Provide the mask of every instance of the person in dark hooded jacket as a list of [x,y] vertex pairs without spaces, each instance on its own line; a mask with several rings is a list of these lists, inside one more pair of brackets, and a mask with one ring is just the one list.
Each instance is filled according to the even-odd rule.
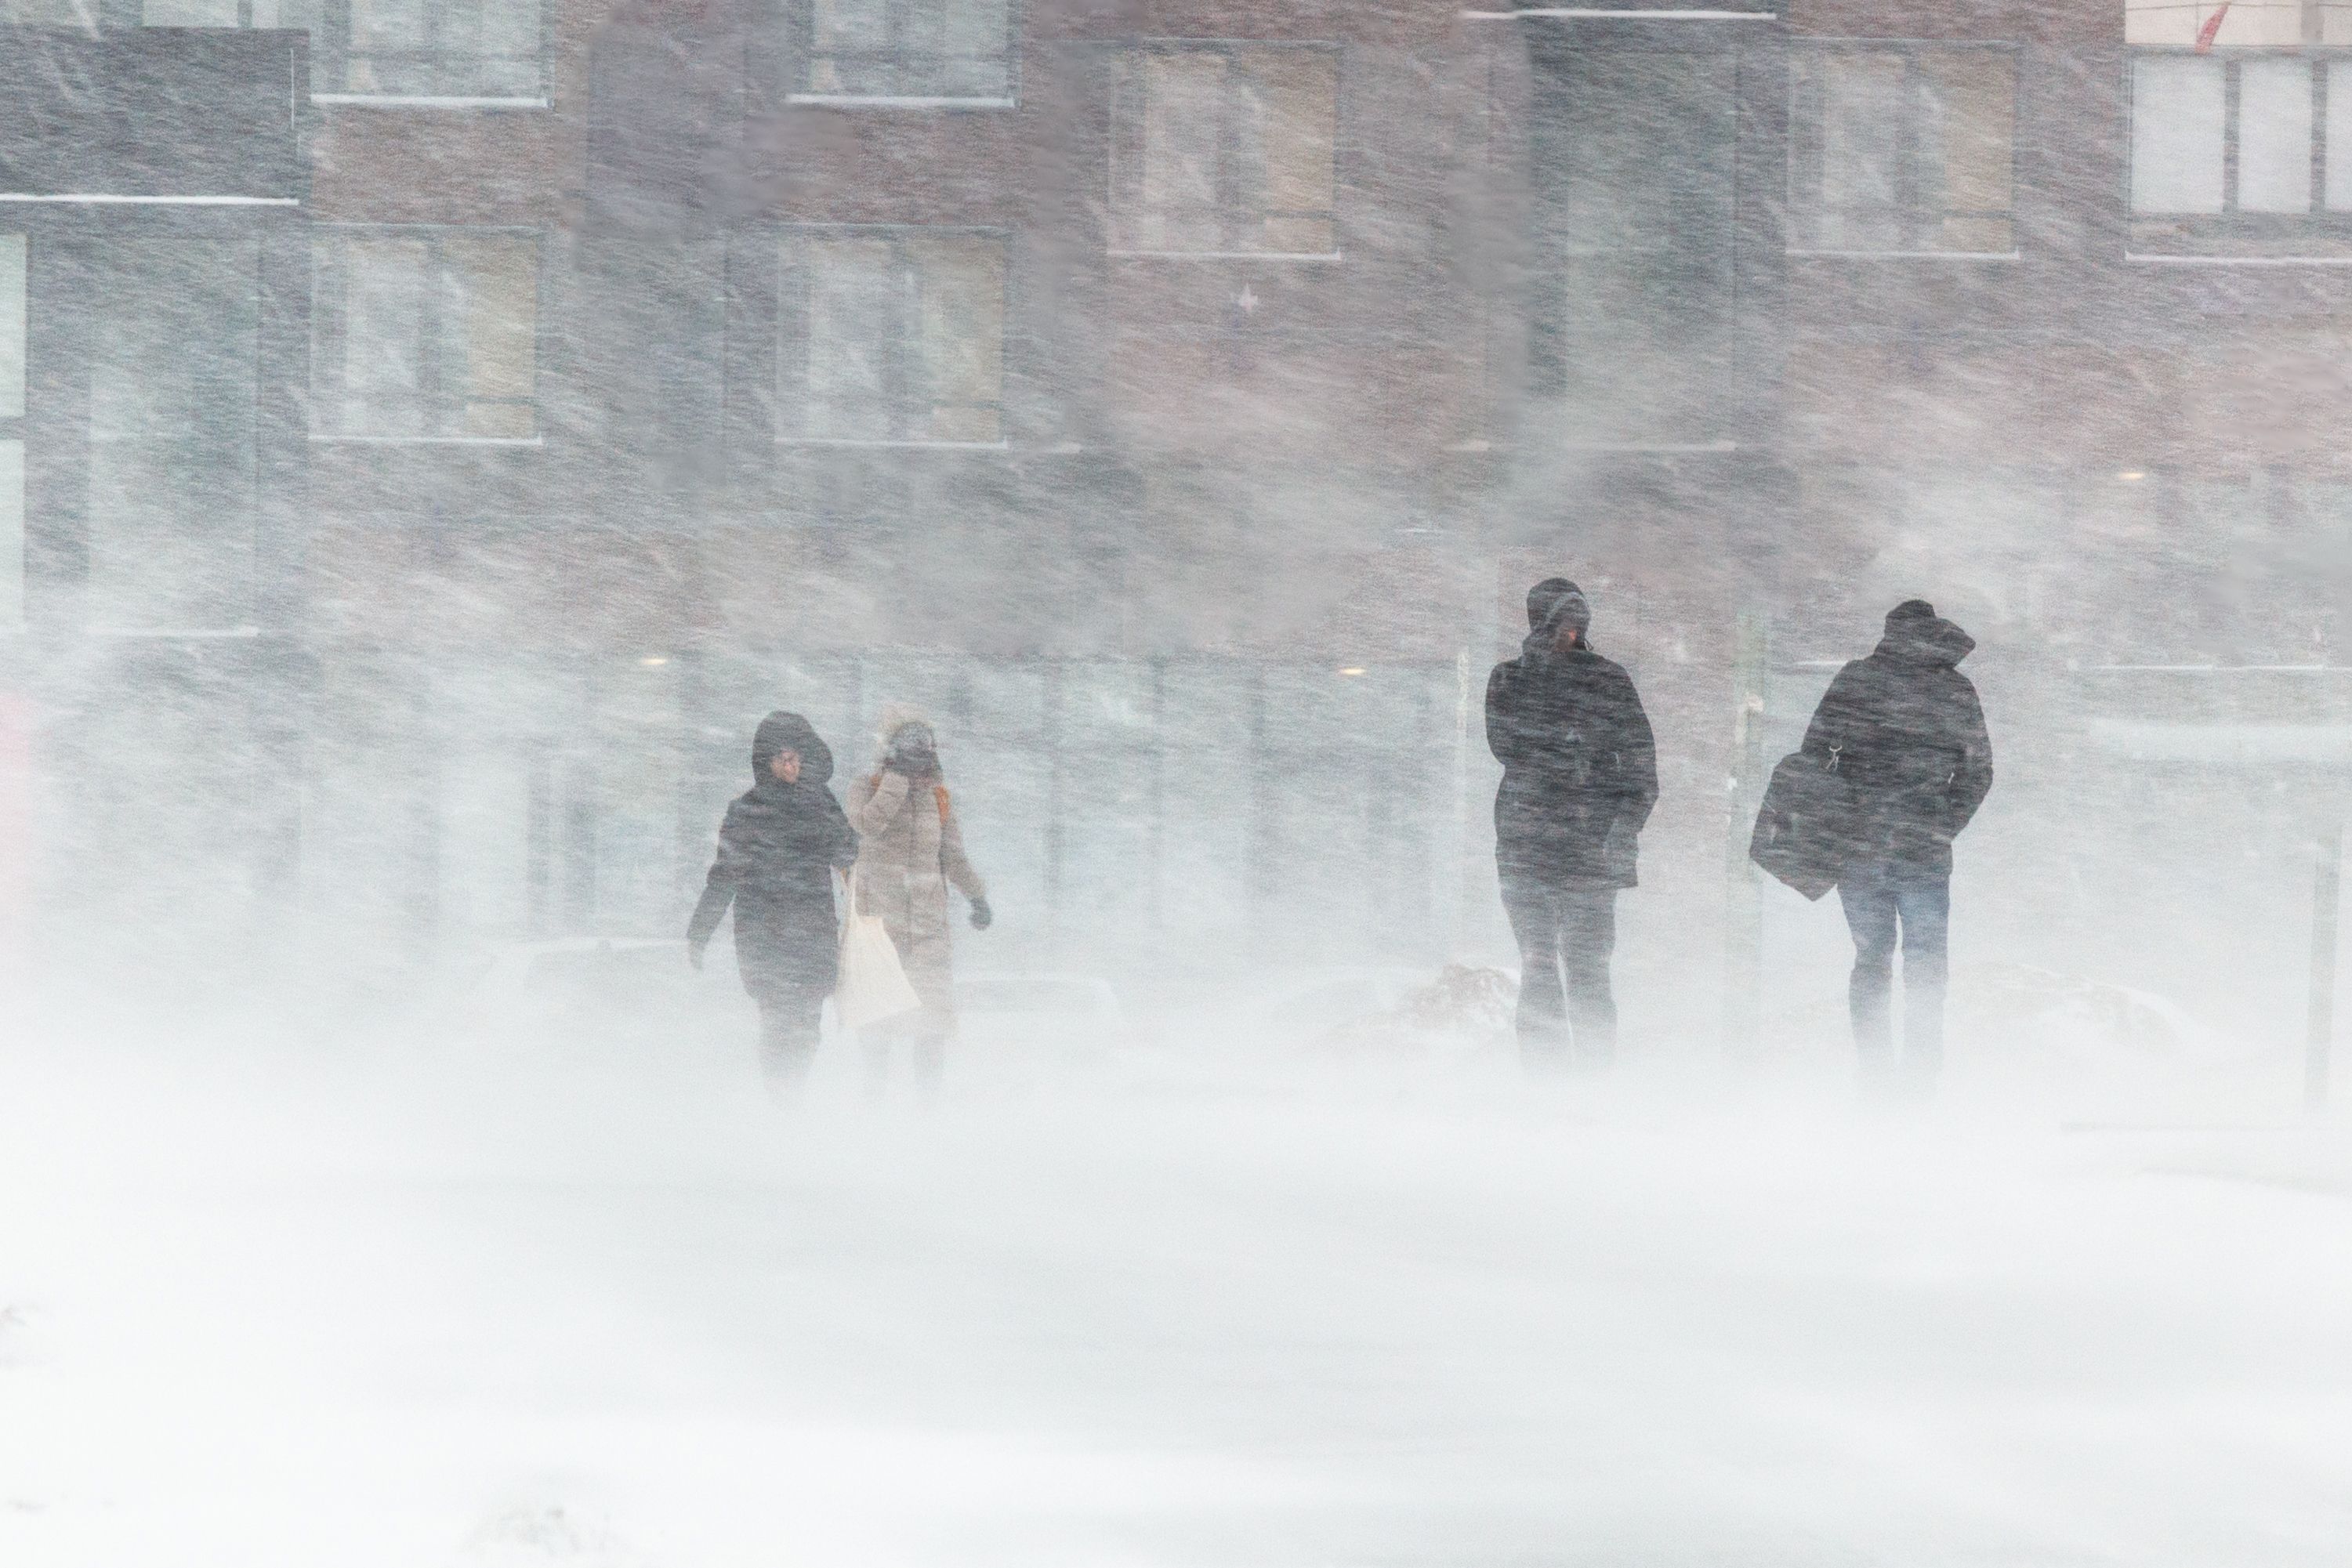
[[761,1009],[762,1065],[772,1089],[789,1092],[804,1075],[817,1043],[822,1004],[836,984],[837,925],[831,873],[855,864],[858,841],[827,783],[834,768],[830,750],[801,715],[780,711],[768,715],[756,732],[752,751],[753,788],[730,804],[719,832],[717,853],[688,928],[689,955],[697,969],[721,917],[733,905],[736,953],[743,986]]
[[1498,664],[1490,675],[1486,709],[1489,747],[1505,769],[1496,803],[1496,855],[1502,898],[1524,960],[1516,1026],[1529,1067],[1549,1067],[1564,1061],[1572,1037],[1577,1055],[1596,1063],[1613,1054],[1617,1019],[1610,977],[1618,892],[1637,885],[1636,842],[1658,794],[1654,735],[1633,683],[1622,667],[1594,652],[1586,640],[1591,612],[1576,584],[1556,577],[1537,585],[1528,595],[1528,632],[1519,658]]
[[1854,807],[1838,886],[1856,952],[1849,995],[1852,1026],[1865,1073],[1879,1078],[1895,1071],[1891,1009],[1893,957],[1900,936],[1906,1006],[1902,1070],[1924,1087],[1940,1069],[1953,840],[1975,815],[1993,783],[1990,746],[1978,692],[1956,666],[1975,646],[1972,639],[1923,600],[1898,604],[1885,618],[1884,638],[1869,657],[1844,664],[1820,702],[1801,749],[1830,762],[1853,791]]

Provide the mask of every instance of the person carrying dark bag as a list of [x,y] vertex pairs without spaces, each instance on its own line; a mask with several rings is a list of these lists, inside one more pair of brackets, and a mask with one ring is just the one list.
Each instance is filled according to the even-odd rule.
[[798,1089],[818,1044],[821,1008],[835,985],[838,931],[831,873],[855,864],[859,841],[827,784],[834,768],[830,750],[803,716],[783,711],[771,713],[757,728],[751,756],[754,787],[729,805],[706,885],[688,926],[688,955],[697,970],[721,917],[733,906],[735,947],[742,984],[761,1011],[762,1068],[772,1092],[781,1099]]
[[1615,900],[1620,891],[1637,885],[1637,843],[1658,794],[1654,736],[1634,686],[1622,668],[1593,651],[1586,639],[1591,610],[1575,583],[1554,577],[1528,594],[1528,632],[1519,657],[1496,665],[1489,679],[1486,712],[1489,747],[1505,769],[1494,808],[1500,893],[1523,960],[1516,1023],[1524,1061],[1532,1071],[1559,1068],[1573,1058],[1596,1066],[1614,1054],[1617,1018],[1610,972],[1615,940]]
[[1837,755],[1818,756],[1801,750],[1784,758],[1772,773],[1751,834],[1749,856],[1758,865],[1812,902],[1837,887],[1852,845],[1856,797],[1841,771]]
[[[1976,643],[1925,601],[1912,599],[1890,611],[1877,649],[1842,668],[1818,706],[1799,753],[1818,777],[1835,778],[1844,794],[1833,794],[1835,828],[1822,862],[1832,868],[1856,953],[1849,988],[1850,1017],[1865,1084],[1877,1088],[1901,1082],[1922,1092],[1931,1088],[1941,1067],[1953,841],[1973,818],[1993,784],[1991,748],[1978,693],[1957,667]],[[1899,940],[1903,958],[1905,1022],[1901,1060],[1895,1058],[1892,1022],[1893,958]]]

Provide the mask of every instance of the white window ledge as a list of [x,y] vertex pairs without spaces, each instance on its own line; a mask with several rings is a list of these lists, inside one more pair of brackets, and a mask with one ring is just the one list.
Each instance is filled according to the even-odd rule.
[[310,101],[317,106],[355,106],[405,110],[546,110],[552,106],[547,97],[407,95],[357,93],[312,93]]
[[249,639],[259,637],[259,628],[251,625],[220,628],[193,628],[187,629],[101,626],[84,627],[85,634],[97,637],[179,639]]
[[1790,249],[1784,254],[1795,258],[1894,260],[1982,261],[2013,262],[2023,259],[2020,251],[1990,252],[1928,250],[1906,251],[1887,250]]
[[311,433],[308,440],[314,444],[380,445],[394,446],[440,446],[535,448],[545,445],[544,436],[513,437],[337,434]]
[[0,203],[28,204],[223,206],[294,207],[300,205],[300,198],[234,195],[167,195],[76,193],[0,193]]
[[1739,450],[1738,442],[1727,439],[1695,443],[1621,443],[1564,444],[1559,450],[1584,453],[1615,453],[1665,455],[1728,454]]
[[2147,253],[2126,252],[2125,258],[2127,262],[2154,265],[2242,267],[2352,267],[2352,255],[2313,256],[2230,256]]
[[1501,21],[1534,18],[1573,19],[1623,19],[1684,21],[1779,21],[1779,14],[1740,10],[1709,9],[1652,9],[1581,7],[1546,7],[1512,10],[1465,10],[1461,14],[1465,19],[1475,21]]
[[2324,763],[2339,767],[2352,759],[2352,727],[2326,725],[2271,724],[2201,724],[2094,717],[2088,727],[2091,738],[2104,749],[2147,760],[2252,765],[2284,762]]
[[775,444],[781,446],[826,448],[889,449],[918,449],[960,451],[1008,451],[1012,449],[1009,442],[960,442],[913,440],[798,437],[778,436]]
[[1184,261],[1244,261],[1293,264],[1330,264],[1344,261],[1344,254],[1338,251],[1319,253],[1285,253],[1253,251],[1187,251],[1111,249],[1105,254],[1113,258]]
[[786,95],[789,105],[844,108],[866,108],[889,110],[1002,110],[1018,108],[1017,99],[1010,97],[959,97],[940,96],[839,94],[796,92]]

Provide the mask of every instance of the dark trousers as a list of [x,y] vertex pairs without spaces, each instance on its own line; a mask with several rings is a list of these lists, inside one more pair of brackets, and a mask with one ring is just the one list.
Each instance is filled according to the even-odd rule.
[[1576,1058],[1595,1064],[1613,1057],[1617,1025],[1610,968],[1615,940],[1614,904],[1619,889],[1612,882],[1591,878],[1544,875],[1506,866],[1501,876],[1503,901],[1523,959],[1516,1022],[1524,1061],[1531,1068],[1555,1067],[1567,1061],[1572,1040]]
[[1839,885],[1842,905],[1857,950],[1848,992],[1853,1030],[1865,1071],[1888,1071],[1895,1065],[1891,1015],[1894,956],[1899,940],[1903,959],[1905,1013],[1902,1065],[1908,1075],[1931,1081],[1940,1067],[1947,980],[1949,883],[1947,871],[1916,871],[1888,862],[1850,871]]
[[826,992],[795,989],[758,998],[761,1025],[761,1057],[762,1074],[772,1093],[781,1098],[795,1092],[805,1078],[818,1045],[821,1013]]

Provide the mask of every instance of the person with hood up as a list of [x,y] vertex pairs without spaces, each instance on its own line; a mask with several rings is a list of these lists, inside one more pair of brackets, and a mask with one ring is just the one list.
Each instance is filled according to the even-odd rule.
[[1654,735],[1633,683],[1622,667],[1594,652],[1585,638],[1591,621],[1590,604],[1574,582],[1553,577],[1531,589],[1527,602],[1530,630],[1518,658],[1496,665],[1489,679],[1486,712],[1489,747],[1505,769],[1495,804],[1497,866],[1503,901],[1523,958],[1516,1022],[1524,1061],[1532,1071],[1563,1065],[1570,1054],[1596,1065],[1613,1056],[1617,1019],[1611,978],[1617,894],[1637,884],[1637,840],[1658,794]]
[[778,710],[760,723],[752,747],[753,788],[729,804],[703,894],[690,919],[688,936],[690,960],[699,970],[708,943],[731,904],[734,913],[735,950],[742,983],[761,1011],[762,1066],[772,1090],[781,1096],[793,1090],[804,1077],[817,1044],[822,1007],[835,985],[839,937],[831,874],[856,863],[858,842],[828,784],[833,769],[832,754],[804,717]]
[[1902,1073],[1922,1089],[1931,1085],[1940,1067],[1953,840],[1973,817],[1990,789],[1993,775],[1989,735],[1977,691],[1957,666],[1975,646],[1972,639],[1923,600],[1899,603],[1885,618],[1884,637],[1871,655],[1843,666],[1816,710],[1801,747],[1845,779],[1853,805],[1839,872],[1838,893],[1857,952],[1848,991],[1852,1026],[1866,1081],[1884,1083],[1896,1076],[1892,1031],[1893,957],[1899,937],[1906,998]]
[[949,889],[950,885],[966,895],[972,928],[985,931],[993,920],[984,884],[967,857],[930,726],[909,709],[887,710],[881,728],[882,754],[875,772],[850,784],[849,816],[861,839],[853,877],[858,913],[881,918],[911,986],[923,1004],[919,1010],[867,1030],[868,1071],[877,1089],[887,1076],[891,1045],[903,1038],[910,1046],[919,1086],[927,1093],[936,1089],[943,1069],[945,1043],[954,1026]]

